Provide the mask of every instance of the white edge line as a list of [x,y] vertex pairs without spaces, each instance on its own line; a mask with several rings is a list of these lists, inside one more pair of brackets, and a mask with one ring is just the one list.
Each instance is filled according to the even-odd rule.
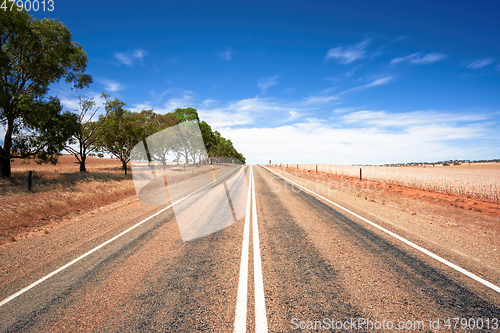
[[268,332],[267,318],[265,301],[262,266],[261,260],[260,245],[258,227],[255,193],[254,175],[252,170],[252,175],[251,179],[252,183],[252,202],[253,238],[254,271],[255,297],[255,332]]
[[1,301],[0,306],[1,307],[34,287],[81,260],[98,250],[119,238],[156,216],[160,214],[175,205],[186,199],[192,195],[196,193],[215,182],[219,179],[234,171],[233,169],[225,174],[207,184],[199,189],[180,199],[174,203],[166,207],[154,214],[139,222],[133,226],[124,231],[101,244],[59,268],[22,289]]
[[268,168],[264,166],[262,166],[266,169],[271,172],[305,190],[313,194],[356,217],[401,241],[410,246],[448,266],[467,276],[480,283],[500,293],[500,288],[492,283],[462,268],[416,244],[388,230],[365,218],[351,211],[328,199],[303,186]]
[[242,246],[241,259],[237,297],[237,301],[235,313],[234,332],[246,332],[246,323],[247,301],[248,279],[248,270],[249,248],[249,229],[250,219],[251,197],[251,184],[252,170],[250,166],[248,190],[246,211],[244,228]]

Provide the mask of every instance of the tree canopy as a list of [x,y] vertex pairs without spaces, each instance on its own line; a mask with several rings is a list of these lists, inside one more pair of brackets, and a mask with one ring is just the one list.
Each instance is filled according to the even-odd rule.
[[[59,98],[49,95],[49,86],[63,79],[78,90],[92,83],[92,77],[85,73],[87,62],[87,55],[81,46],[72,40],[71,32],[65,25],[57,20],[45,18],[41,19],[35,18],[24,11],[0,11],[0,125],[5,128],[5,137],[0,139],[0,177],[11,177],[11,160],[17,158],[34,158],[39,162],[49,162],[56,163],[61,151],[66,149],[77,157],[81,171],[85,171],[85,160],[88,152],[99,153],[106,152],[120,159],[125,171],[133,146],[147,137],[170,126],[189,121],[195,121],[199,124],[208,157],[203,155],[201,147],[193,142],[172,142],[153,152],[155,158],[164,159],[169,150],[182,154],[186,161],[196,163],[206,158],[217,159],[224,157],[229,157],[237,159],[244,163],[246,159],[234,147],[231,141],[224,138],[205,122],[200,120],[196,108],[178,108],[167,114],[157,114],[152,110],[147,110],[137,113],[125,109],[126,104],[118,99],[105,101],[105,114],[101,114],[96,122],[92,119],[98,110],[93,100],[86,98],[80,98],[80,109],[75,112],[63,112]],[[75,143],[79,143],[79,149],[72,148]],[[106,99],[110,95],[102,94]]]
[[85,74],[87,55],[80,45],[72,41],[71,32],[63,23],[52,19],[37,19],[22,11],[0,11],[0,124],[7,128],[0,151],[0,176],[11,177],[11,159],[16,158],[25,158],[36,157],[40,161],[57,161],[57,155],[77,128],[77,116],[68,112],[63,113],[59,100],[55,97],[48,96],[49,85],[63,78],[77,88],[85,87],[92,82],[91,76]]
[[[151,110],[144,110],[139,113],[126,110],[125,103],[118,99],[106,102],[107,118],[101,118],[102,124],[98,131],[100,137],[96,142],[96,150],[107,152],[119,159],[125,172],[127,164],[130,159],[133,147],[140,142],[151,136],[148,140],[153,140],[154,144],[150,145],[145,143],[146,148],[144,152],[147,156],[139,156],[150,161],[160,161],[165,168],[169,153],[173,153],[176,157],[176,161],[184,160],[186,164],[208,162],[207,158],[218,163],[228,156],[245,164],[245,158],[234,147],[231,141],[222,137],[218,131],[213,132],[209,124],[203,121],[199,121],[197,110],[193,108],[177,109],[173,112],[165,114],[158,114]],[[183,127],[179,128],[175,135],[163,136],[154,136],[154,134],[172,126],[189,121],[196,121],[199,125],[203,141],[201,148],[198,141],[192,139],[188,129]],[[203,154],[203,147],[207,154]]]

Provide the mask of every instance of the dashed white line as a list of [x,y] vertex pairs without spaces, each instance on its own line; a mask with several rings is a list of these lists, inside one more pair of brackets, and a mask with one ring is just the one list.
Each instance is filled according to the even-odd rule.
[[303,186],[268,168],[264,166],[264,168],[280,177],[314,195],[333,205],[358,218],[380,230],[389,235],[401,241],[417,250],[454,269],[459,272],[488,287],[495,291],[500,293],[500,288],[492,283],[462,268],[439,256],[418,245],[388,230],[365,218],[351,211],[328,199]]

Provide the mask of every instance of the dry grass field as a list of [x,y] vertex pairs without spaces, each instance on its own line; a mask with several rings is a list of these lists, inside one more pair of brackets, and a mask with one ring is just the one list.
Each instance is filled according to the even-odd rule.
[[[333,175],[359,178],[361,167],[363,179],[381,182],[442,193],[484,200],[495,203],[500,203],[500,163],[475,163],[469,164],[446,166],[439,165],[433,166],[413,166],[403,167],[369,166],[325,165],[318,165],[317,171]],[[305,170],[316,171],[316,165],[308,164],[298,164],[299,170]],[[297,168],[295,164],[288,165]]]
[[[12,169],[12,179],[0,179],[0,244],[9,241],[15,241],[17,237],[24,235],[32,231],[42,230],[49,232],[47,226],[70,215],[97,207],[135,195],[134,185],[130,174],[125,176],[119,160],[113,159],[102,159],[89,157],[87,161],[87,173],[79,173],[79,167],[74,156],[62,155],[57,165],[46,164],[38,165],[32,161],[26,162],[15,160]],[[33,171],[33,183],[32,190],[28,192],[28,174],[29,170]]]
[[[88,211],[136,195],[131,170],[126,176],[121,168],[121,162],[116,159],[104,159],[89,157],[86,164],[87,172],[81,173],[75,157],[70,155],[64,155],[59,158],[57,165],[47,164],[38,165],[33,161],[15,160],[12,167],[12,179],[0,179],[0,244],[8,242],[14,242],[17,238],[26,236],[34,231],[47,233],[53,224],[69,218],[73,215]],[[187,168],[173,166],[169,171],[169,183],[173,184],[210,171],[210,168]],[[28,177],[29,171],[33,171],[32,189],[28,191]],[[224,166],[215,166],[215,171]]]

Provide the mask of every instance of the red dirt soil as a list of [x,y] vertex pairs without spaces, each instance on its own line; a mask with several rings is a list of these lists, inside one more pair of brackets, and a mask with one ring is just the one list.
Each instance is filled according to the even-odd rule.
[[[422,200],[428,202],[436,204],[452,206],[463,209],[472,211],[489,216],[500,216],[500,203],[489,202],[465,196],[459,196],[438,192],[409,187],[388,183],[366,180],[361,181],[357,178],[337,175],[321,172],[316,172],[309,170],[299,170],[298,172],[310,175],[316,175],[343,182],[348,182],[353,186],[357,186],[365,188],[371,188],[388,193],[414,199]],[[280,168],[291,173],[297,172],[298,169],[282,167]]]

